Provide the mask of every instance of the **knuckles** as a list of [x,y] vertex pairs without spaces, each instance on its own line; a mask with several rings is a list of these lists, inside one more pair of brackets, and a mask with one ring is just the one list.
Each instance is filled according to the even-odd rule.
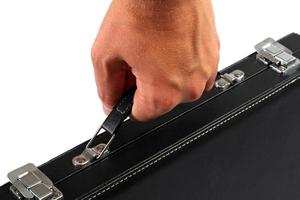
[[140,97],[138,102],[133,102],[136,104],[138,113],[135,113],[137,118],[137,120],[143,121],[147,121],[153,119],[166,113],[173,109],[179,102],[180,104],[179,98],[177,98],[178,94],[171,93],[169,89],[164,89],[164,91],[159,91],[159,89],[157,89],[153,88],[153,91],[148,91],[148,95],[142,98],[141,99]]
[[99,55],[99,50],[96,46],[95,43],[92,47],[91,52],[91,58],[94,63],[97,59],[98,59],[100,54]]
[[159,94],[158,93],[158,97],[154,99],[153,98],[152,105],[152,109],[154,109],[156,113],[162,114],[166,113],[176,106],[179,102],[174,98],[170,97],[164,97]]
[[185,94],[188,95],[184,98],[188,100],[186,101],[194,101],[198,99],[202,96],[204,90],[204,86],[198,82],[193,82],[192,85],[188,86],[185,92]]
[[113,100],[112,96],[109,95],[104,93],[103,91],[98,90],[98,96],[103,103],[110,105],[112,104]]
[[90,54],[92,62],[93,62],[94,67],[98,67],[102,65],[103,65],[110,55],[106,52],[105,52],[103,48],[101,48],[96,43],[92,46]]

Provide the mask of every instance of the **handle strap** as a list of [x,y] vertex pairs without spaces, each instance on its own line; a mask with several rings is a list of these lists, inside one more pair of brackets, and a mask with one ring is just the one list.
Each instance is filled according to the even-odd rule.
[[[104,121],[102,125],[98,128],[95,134],[90,140],[81,154],[73,158],[72,161],[74,166],[84,166],[91,162],[91,161],[99,158],[106,153],[116,134],[119,127],[122,123],[129,115],[131,112],[133,104],[133,100],[134,94],[136,90],[136,87],[132,87],[134,88],[129,89],[125,94],[115,106],[111,112]],[[101,133],[99,132],[103,129],[110,133],[112,135],[111,136],[108,142],[99,144],[93,147],[91,147],[95,138]]]
[[103,123],[101,127],[111,134],[116,134],[116,132],[118,128],[121,124],[130,114],[132,109],[133,103],[133,99],[136,88],[137,87],[135,87],[128,90],[111,112],[107,117]]

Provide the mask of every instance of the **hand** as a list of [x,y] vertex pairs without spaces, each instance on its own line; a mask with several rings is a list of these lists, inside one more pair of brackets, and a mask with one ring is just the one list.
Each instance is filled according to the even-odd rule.
[[113,0],[101,26],[99,32],[92,49],[92,55],[98,92],[103,104],[104,110],[108,113],[127,89],[136,84],[137,88],[134,98],[132,117],[139,121],[146,121],[157,117],[171,110],[180,103],[193,101],[199,98],[205,90],[210,90],[214,85],[219,57],[219,41],[215,26],[214,18],[211,0]]

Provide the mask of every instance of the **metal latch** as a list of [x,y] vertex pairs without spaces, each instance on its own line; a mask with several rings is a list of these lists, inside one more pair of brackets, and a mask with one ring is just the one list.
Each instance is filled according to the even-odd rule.
[[222,77],[216,81],[215,84],[216,87],[222,89],[226,89],[233,85],[242,81],[245,77],[245,73],[243,71],[239,70],[235,70],[230,73],[226,73],[222,75],[219,75]]
[[92,161],[97,159],[109,153],[109,149],[108,149],[113,140],[115,136],[116,135],[112,135],[107,143],[101,143],[93,147],[91,147],[91,145],[94,140],[99,133],[101,134],[100,132],[102,128],[100,127],[96,132],[96,133],[92,139],[89,142],[84,150],[80,155],[76,156],[72,159],[72,162],[74,166],[84,166],[88,164]]
[[294,56],[292,51],[278,42],[271,38],[268,38],[256,45],[255,48],[257,52],[257,59],[259,60],[266,65],[270,66],[272,69],[279,73],[286,74],[292,73],[293,72],[300,67],[300,60]]
[[33,164],[28,164],[24,166],[13,171],[8,174],[8,177],[12,185],[10,188],[11,192],[19,199],[23,199],[46,200],[63,200],[63,194],[55,187],[50,179]]
[[[128,117],[131,112],[132,107],[133,103],[133,98],[137,87],[131,87],[125,94],[114,107],[110,113],[107,117],[87,144],[85,148],[82,153],[76,156],[72,160],[72,162],[75,167],[83,167],[89,165],[93,161],[98,159],[108,154],[109,152],[109,147],[113,141],[118,131],[117,131],[122,122]],[[94,142],[96,139],[96,137],[104,133],[105,131],[110,134],[109,139],[99,144],[94,146]]]

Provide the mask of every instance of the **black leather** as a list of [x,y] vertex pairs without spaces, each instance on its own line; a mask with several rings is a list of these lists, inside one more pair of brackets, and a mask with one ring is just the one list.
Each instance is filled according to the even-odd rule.
[[135,94],[136,87],[132,87],[134,88],[129,89],[120,100],[114,107],[110,114],[109,114],[105,120],[102,125],[103,130],[104,129],[111,134],[115,134],[118,132],[116,131],[123,121],[128,117],[131,112],[131,111],[133,104],[134,92]]
[[[293,179],[283,179],[287,176],[291,170],[295,175],[300,167],[297,161],[300,150],[294,145],[299,141],[298,134],[299,126],[296,120],[300,113],[299,109],[294,107],[299,100],[299,81],[293,82],[298,76],[298,72],[292,76],[282,76],[256,61],[254,53],[244,59],[225,69],[221,73],[230,72],[236,69],[242,69],[246,74],[245,81],[227,91],[222,91],[215,89],[205,95],[199,100],[192,103],[180,105],[171,112],[151,122],[145,123],[127,121],[119,127],[116,139],[111,146],[109,156],[96,161],[86,168],[80,169],[72,167],[71,159],[83,151],[86,143],[82,144],[39,167],[55,184],[64,194],[66,200],[79,199],[190,199],[264,199],[294,199],[298,191],[292,186],[299,185],[297,174]],[[283,38],[280,42],[295,52],[295,56],[300,57],[300,36],[295,33]],[[14,199],[8,192],[9,183],[0,188],[0,199]],[[108,132],[96,138],[96,142],[100,142],[111,135]],[[285,143],[290,136],[293,143]],[[278,163],[276,160],[278,153],[281,157]],[[275,179],[276,175],[282,177],[279,181]],[[289,129],[290,134],[281,134]],[[290,187],[289,180],[295,184]],[[115,128],[106,128],[111,131]],[[282,148],[276,149],[278,145]],[[283,150],[281,155],[279,150]]]
[[[87,169],[75,174],[66,181],[63,181],[57,184],[58,188],[68,192],[64,193],[70,200],[80,196],[80,199],[88,199],[96,195],[98,199],[99,197],[111,190],[107,188],[118,188],[122,183],[127,181],[139,174],[147,173],[148,170],[164,161],[165,158],[176,159],[176,153],[189,147],[193,142],[190,141],[197,141],[202,139],[202,134],[213,134],[216,127],[220,128],[221,124],[226,122],[241,111],[251,107],[254,104],[273,92],[269,90],[276,85],[281,87],[281,83],[285,84],[284,77],[278,75],[271,70],[267,70],[228,92],[219,96],[175,120],[155,130],[117,151],[112,153],[109,157],[95,163]],[[189,166],[185,168],[179,167],[184,175]],[[198,184],[190,185],[194,190],[197,190]],[[182,182],[173,182],[179,186],[186,183]],[[89,191],[90,195],[81,193],[84,191]],[[194,164],[201,167],[201,162]],[[156,199],[153,195],[148,198]],[[144,187],[146,191],[150,187]],[[72,188],[80,188],[76,190],[72,190]],[[165,189],[161,188],[163,194]],[[159,175],[164,177],[163,173]],[[139,191],[135,191],[142,195]]]
[[187,148],[163,161],[158,165],[154,166],[143,173],[105,194],[99,196],[93,200],[164,200],[168,199],[177,200],[271,200],[295,200],[300,198],[300,127],[299,123],[300,109],[300,84],[298,80],[298,83],[258,107],[216,130]]
[[[112,153],[117,152],[122,149],[129,144],[145,136],[179,118],[189,112],[191,112],[195,109],[202,106],[207,102],[224,93],[223,91],[215,89],[209,92],[204,94],[200,99],[194,102],[180,105],[172,111],[161,117],[152,121],[144,123],[135,122],[128,120],[121,124],[118,130],[118,134],[116,138],[110,146],[110,152]],[[80,173],[81,169],[75,168],[70,161],[75,156],[80,154],[84,149],[87,143],[85,142],[57,157],[41,166],[40,165],[40,169],[44,172],[56,182],[60,182],[60,180],[65,179],[75,174]],[[246,77],[245,81],[249,80],[261,73],[268,68],[256,62],[255,55],[253,54],[248,57],[250,59],[244,59],[237,64],[232,65],[227,69],[223,70],[222,73],[230,72],[236,69],[242,69],[246,73]],[[95,139],[95,144],[100,143],[107,140],[110,136],[110,134],[103,133]],[[52,170],[54,169],[60,169],[58,170]],[[295,46],[297,44],[292,44]]]

